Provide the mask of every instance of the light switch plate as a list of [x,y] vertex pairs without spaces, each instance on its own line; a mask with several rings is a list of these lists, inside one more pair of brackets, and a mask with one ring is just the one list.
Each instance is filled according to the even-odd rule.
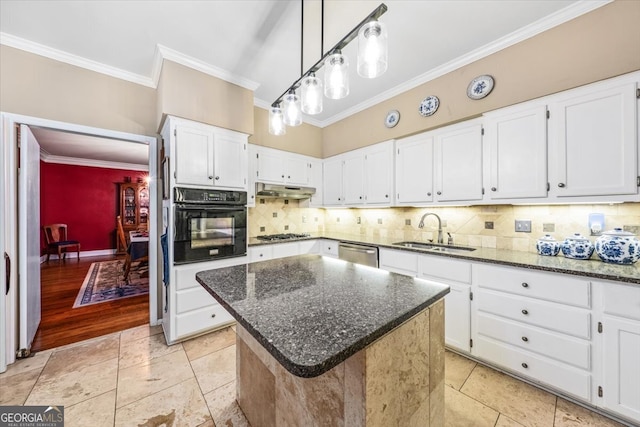
[[525,232],[530,233],[531,231],[531,220],[515,220],[515,232]]

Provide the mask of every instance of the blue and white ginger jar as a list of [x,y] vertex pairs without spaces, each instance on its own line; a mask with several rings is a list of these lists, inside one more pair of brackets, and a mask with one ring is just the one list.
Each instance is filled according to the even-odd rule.
[[594,246],[591,241],[590,241],[579,233],[575,233],[574,235],[566,238],[562,244],[561,249],[564,256],[568,258],[584,260],[585,259],[589,259],[592,255],[594,251]]
[[632,264],[636,262],[640,259],[640,240],[632,233],[623,231],[621,228],[615,228],[611,231],[605,232],[596,240],[595,247],[596,252],[603,261],[608,263],[623,264]]
[[560,249],[560,243],[555,240],[551,235],[547,234],[536,241],[536,247],[538,254],[548,256],[555,256],[559,253]]

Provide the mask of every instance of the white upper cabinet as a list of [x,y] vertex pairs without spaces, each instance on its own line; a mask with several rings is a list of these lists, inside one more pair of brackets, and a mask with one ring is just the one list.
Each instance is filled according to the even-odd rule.
[[183,125],[176,126],[175,141],[176,139],[175,168],[175,173],[176,184],[183,185],[213,186],[213,177],[213,142],[214,136],[212,131],[195,128]]
[[406,138],[397,141],[396,146],[395,168],[396,176],[396,204],[401,205],[411,205],[425,203],[429,203],[433,201],[433,137],[431,133],[426,133]]
[[257,173],[256,180],[260,182],[306,186],[309,184],[309,159],[305,156],[278,150],[262,147],[257,147]]
[[248,164],[247,135],[198,123],[182,121],[176,122],[173,143],[175,150],[175,185],[181,185],[207,187],[216,187],[232,189],[247,189],[247,168]]
[[310,197],[308,207],[322,207],[323,203],[323,167],[321,159],[314,159],[309,161],[309,186],[315,188],[316,192]]
[[387,205],[391,203],[393,191],[393,168],[394,164],[393,159],[393,141],[389,141],[381,144],[377,144],[373,146],[365,152],[365,203],[370,205],[374,204]]
[[489,154],[484,164],[488,171],[489,188],[485,189],[488,193],[488,198],[492,200],[503,199],[536,198],[547,196],[547,112],[546,105],[532,105],[528,103],[523,106],[511,107],[485,114],[483,120],[485,132],[484,136],[485,152]]
[[248,178],[247,201],[247,207],[255,207],[256,201],[256,185],[257,163],[257,147],[253,144],[249,144],[248,147],[249,154],[248,165]]
[[365,200],[364,171],[364,157],[358,153],[348,155],[343,161],[343,176],[344,204],[353,205],[363,204]]
[[482,129],[480,120],[470,120],[462,123],[446,127],[434,132],[435,144],[435,178],[436,200],[449,202],[483,200],[483,189],[482,176],[483,172],[482,159]]
[[343,190],[342,186],[343,182],[343,161],[341,156],[336,156],[326,159],[323,163],[323,206],[339,206],[344,203]]
[[556,197],[560,198],[582,196],[608,196],[637,194],[638,190],[637,152],[638,148],[636,82],[621,82],[618,80],[589,86],[557,95],[550,104],[549,141],[550,182],[551,188]]
[[391,140],[329,158],[324,160],[324,206],[358,206],[367,205],[390,206],[393,199],[394,178],[393,169],[393,149],[394,141]]
[[214,185],[223,187],[236,188],[247,188],[248,164],[248,155],[246,137],[233,137],[229,135],[215,135],[214,140]]

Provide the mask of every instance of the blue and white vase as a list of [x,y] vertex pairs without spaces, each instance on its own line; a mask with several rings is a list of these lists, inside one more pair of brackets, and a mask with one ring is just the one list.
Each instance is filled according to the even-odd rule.
[[575,233],[574,235],[566,238],[562,244],[561,248],[563,255],[567,258],[578,259],[582,260],[590,258],[594,251],[594,246],[591,241],[590,241],[579,233]]
[[605,232],[596,240],[595,247],[596,252],[603,262],[619,264],[632,264],[636,262],[640,259],[640,240],[632,233],[623,231],[621,228],[615,228],[611,231]]
[[555,256],[559,253],[560,249],[560,243],[554,239],[551,235],[547,234],[536,241],[536,247],[538,254],[548,256]]

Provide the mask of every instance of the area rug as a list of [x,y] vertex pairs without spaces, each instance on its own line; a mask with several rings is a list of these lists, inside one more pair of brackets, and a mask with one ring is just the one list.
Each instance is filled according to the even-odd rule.
[[109,301],[141,295],[149,293],[148,265],[142,266],[137,262],[132,263],[131,270],[127,282],[124,281],[124,261],[118,260],[113,261],[97,262],[91,265],[80,290],[76,298],[73,308]]

